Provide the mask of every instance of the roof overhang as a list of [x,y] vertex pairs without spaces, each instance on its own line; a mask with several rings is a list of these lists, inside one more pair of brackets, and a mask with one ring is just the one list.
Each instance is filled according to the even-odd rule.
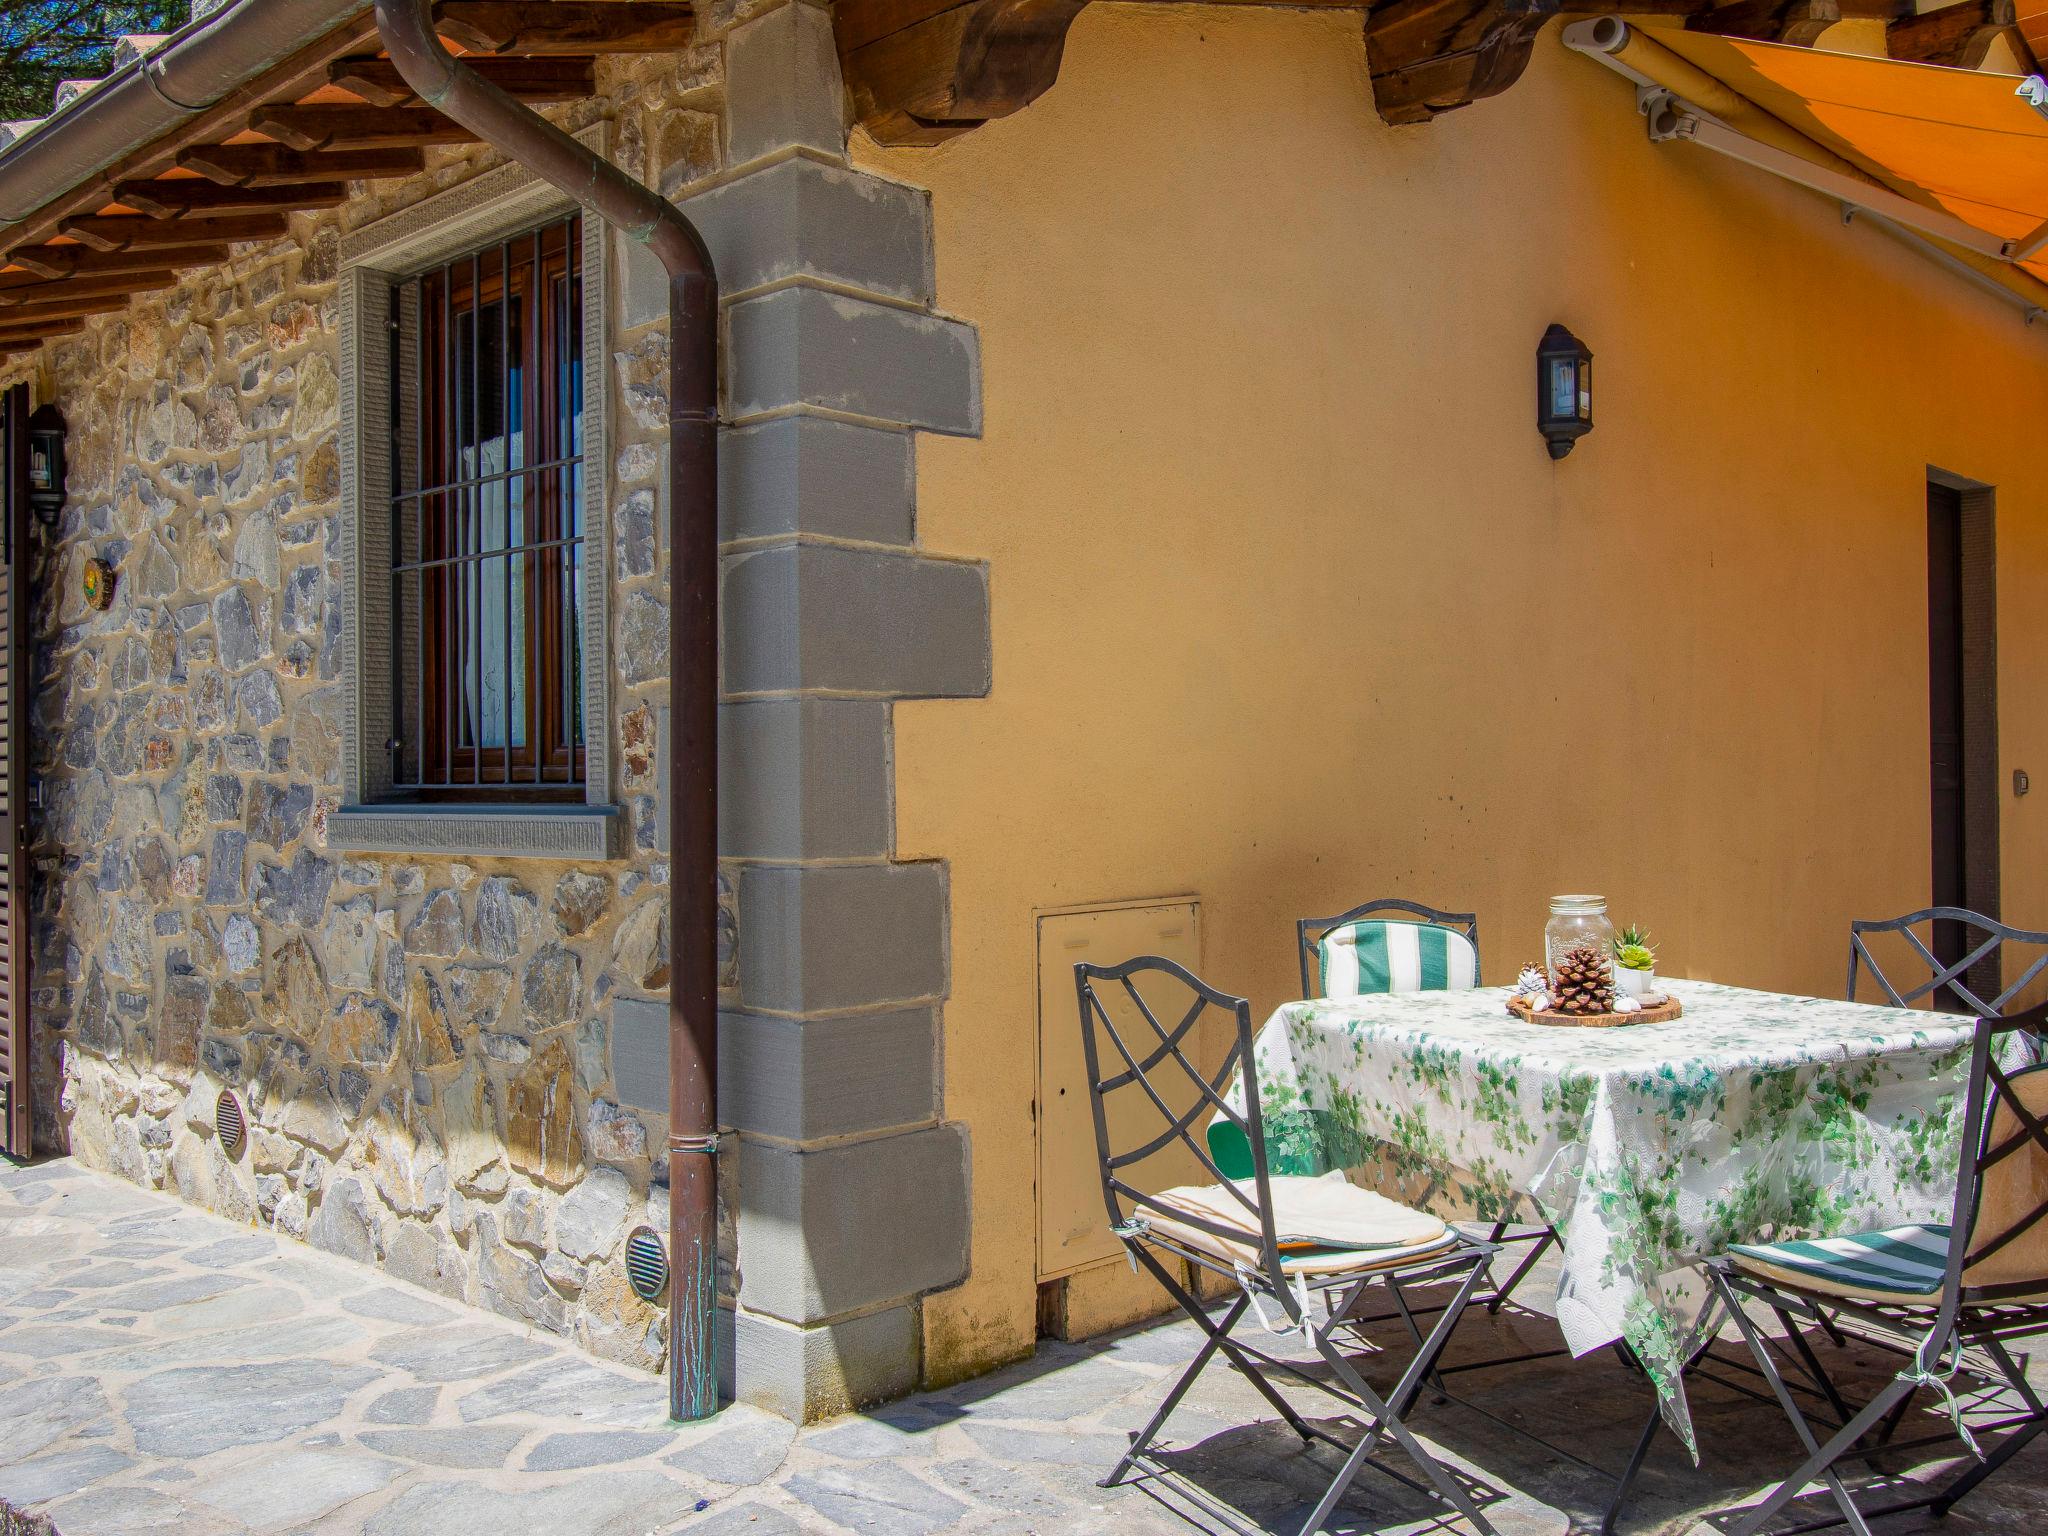
[[[351,182],[418,174],[426,146],[471,142],[475,135],[418,100],[382,52],[368,0],[233,0],[171,35],[127,40],[109,76],[71,88],[47,120],[15,125],[0,154],[0,356],[29,349],[196,267],[219,264],[236,242],[280,239],[292,212],[337,206]],[[695,39],[690,0],[440,0],[436,29],[483,76],[528,103],[567,102],[592,95],[599,54],[675,52]]]

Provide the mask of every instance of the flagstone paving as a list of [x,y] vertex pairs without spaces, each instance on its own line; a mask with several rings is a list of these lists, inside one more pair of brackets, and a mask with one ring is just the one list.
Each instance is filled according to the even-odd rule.
[[[453,1304],[328,1254],[232,1224],[59,1160],[21,1169],[0,1162],[0,1535],[361,1536],[789,1536],[1029,1536],[1186,1536],[1197,1529],[1139,1488],[1095,1488],[1198,1341],[1191,1323],[1160,1325],[1084,1345],[1046,1344],[1032,1361],[972,1382],[801,1431],[744,1406],[687,1429],[667,1425],[661,1381],[589,1358],[559,1340]],[[1416,1427],[1470,1483],[1501,1536],[1556,1536],[1592,1528],[1647,1402],[1638,1380],[1608,1355],[1577,1362],[1549,1360],[1452,1378],[1454,1397],[1425,1405]],[[1221,1370],[1203,1378],[1172,1423],[1177,1468],[1272,1531],[1292,1536],[1333,1469],[1328,1451],[1303,1452],[1246,1383]],[[1668,1536],[1726,1530],[1710,1512],[1751,1499],[1797,1457],[1776,1410],[1703,1386],[1693,1399],[1707,1464],[1695,1472],[1662,1440],[1625,1529]],[[2048,1436],[1949,1521],[1890,1521],[1882,1536],[2048,1532]],[[1369,1471],[1340,1512],[1334,1530],[1388,1536],[1463,1530],[1398,1482]],[[1547,1319],[1530,1314],[1467,1323],[1453,1359],[1557,1342]],[[1940,1472],[1943,1452],[1933,1449],[1888,1470],[1921,1478]]]

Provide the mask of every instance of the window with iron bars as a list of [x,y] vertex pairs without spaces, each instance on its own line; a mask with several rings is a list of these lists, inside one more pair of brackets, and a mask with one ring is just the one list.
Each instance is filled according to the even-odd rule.
[[403,280],[392,289],[392,685],[391,795],[415,801],[574,801],[583,798],[586,770],[579,607],[585,523],[578,493],[583,446],[581,220],[572,215]]

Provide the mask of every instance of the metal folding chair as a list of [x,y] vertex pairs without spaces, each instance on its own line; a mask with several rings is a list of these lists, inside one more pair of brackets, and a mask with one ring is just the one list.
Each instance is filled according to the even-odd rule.
[[[1325,944],[1334,935],[1349,935],[1356,941],[1358,929],[1400,925],[1439,929],[1461,936],[1470,949],[1470,985],[1480,985],[1478,920],[1475,913],[1445,911],[1397,897],[1370,900],[1334,916],[1304,918],[1297,921],[1297,946],[1303,998],[1367,994],[1368,986],[1361,984],[1333,994]],[[1493,1221],[1485,1239],[1494,1244],[1530,1244],[1508,1278],[1484,1299],[1489,1313],[1496,1313],[1559,1236],[1548,1223],[1516,1223],[1504,1220]],[[1457,986],[1458,973],[1450,967],[1440,979],[1425,968],[1416,978],[1415,991]],[[1389,973],[1385,985],[1372,985],[1371,991],[1403,991]],[[1369,974],[1362,965],[1348,973],[1363,979]],[[1518,1356],[1507,1364],[1531,1357]]]
[[[1886,920],[1853,920],[1846,997],[1855,1002],[1861,970],[1866,969],[1893,1006],[1907,1007],[1926,997],[1932,1006],[1985,1018],[2000,1015],[2048,966],[2048,934],[2018,929],[1967,909],[1937,906]],[[1913,952],[1915,969],[1923,961],[1931,974],[1928,979],[1903,991],[1893,983],[1870,948],[1873,937],[1896,933]],[[1962,958],[1944,963],[1917,930],[1924,924],[1937,938],[1939,924],[1957,925]],[[2002,983],[2003,950],[2007,944],[2043,947],[2043,951],[2009,986]],[[1987,1003],[1978,993],[1999,988]]]
[[[1808,1454],[1801,1466],[1736,1528],[1733,1536],[1753,1536],[1811,1483],[1821,1482],[1841,1511],[1840,1517],[1790,1527],[1801,1532],[1845,1523],[1860,1536],[1870,1536],[1868,1520],[1923,1507],[1943,1516],[2048,1426],[2048,1411],[2008,1346],[2048,1330],[2048,1065],[2006,1071],[1997,1060],[1996,1039],[2017,1029],[2039,1036],[2048,1020],[2048,1007],[2015,1015],[1980,1019],[1973,1042],[1958,1181],[1949,1226],[1923,1225],[1810,1242],[1739,1245],[1707,1266],[1715,1303],[1733,1320]],[[1935,1493],[1864,1511],[1835,1467],[1846,1457],[1870,1458],[1884,1448],[1922,1386],[1940,1393],[1975,1462]],[[1861,1336],[1899,1348],[1911,1362],[1867,1402],[1853,1408],[1796,1326],[1795,1313],[1838,1337],[1845,1321]],[[2003,1383],[2024,1410],[1991,1423],[1967,1425],[1950,1384],[1968,1350],[1973,1369]],[[1789,1381],[1745,1302],[1769,1308],[1786,1328],[1786,1361],[1818,1392]],[[1985,1455],[1975,1437],[2000,1431],[2005,1436]],[[1822,1441],[1800,1396],[1820,1419]]]
[[[1404,1421],[1472,1296],[1486,1277],[1495,1249],[1448,1227],[1425,1248],[1337,1250],[1282,1247],[1260,1114],[1249,1001],[1218,991],[1169,959],[1143,956],[1113,967],[1076,965],[1077,994],[1105,1203],[1114,1229],[1132,1263],[1152,1276],[1201,1330],[1206,1340],[1101,1487],[1141,1478],[1159,1482],[1242,1536],[1262,1536],[1235,1511],[1179,1475],[1154,1447],[1166,1422],[1206,1367],[1219,1356],[1251,1384],[1307,1446],[1320,1441],[1343,1453],[1343,1462],[1302,1528],[1302,1536],[1319,1531],[1367,1462],[1411,1488],[1434,1492],[1484,1536],[1494,1532],[1467,1491],[1417,1439]],[[1333,1338],[1369,1286],[1444,1281],[1455,1288],[1390,1393],[1376,1393]],[[1281,1373],[1343,1402],[1364,1419],[1364,1434],[1352,1445],[1307,1419],[1274,1386],[1270,1373]],[[1264,1321],[1270,1328],[1299,1333],[1329,1371],[1326,1380],[1245,1340],[1235,1332],[1249,1312]],[[1251,1176],[1233,1181],[1218,1169],[1196,1127],[1214,1115],[1229,1117],[1251,1148]],[[1208,1219],[1163,1198],[1156,1172],[1192,1167],[1214,1182],[1207,1192],[1230,1219]],[[1238,1294],[1214,1318],[1162,1255],[1231,1282]],[[1217,1009],[1234,1025],[1230,1045],[1212,1074],[1192,1060],[1200,1026]],[[1389,1437],[1415,1463],[1428,1487],[1371,1457]],[[1232,1109],[1225,1094],[1242,1071],[1245,1110]],[[1174,1006],[1154,1008],[1164,995]]]

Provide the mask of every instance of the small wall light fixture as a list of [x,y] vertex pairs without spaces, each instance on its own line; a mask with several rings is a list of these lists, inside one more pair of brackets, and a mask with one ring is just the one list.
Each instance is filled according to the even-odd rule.
[[29,445],[29,502],[37,517],[47,526],[55,526],[64,505],[66,475],[65,456],[66,423],[60,410],[53,404],[45,404],[30,416],[27,426]]
[[1538,426],[1553,460],[1560,460],[1570,452],[1577,439],[1592,429],[1592,352],[1563,325],[1552,323],[1540,340],[1537,358]]

